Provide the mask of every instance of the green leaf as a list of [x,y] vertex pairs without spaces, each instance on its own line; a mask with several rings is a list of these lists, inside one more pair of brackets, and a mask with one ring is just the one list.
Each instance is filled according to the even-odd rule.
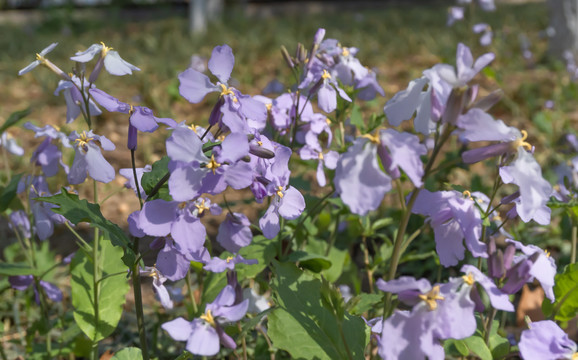
[[23,174],[15,174],[11,179],[9,183],[2,191],[0,195],[0,213],[1,213],[8,209],[12,200],[16,197],[17,193],[18,184]]
[[295,251],[289,255],[288,260],[294,262],[299,262],[299,266],[317,273],[330,268],[332,264],[330,260],[326,257],[321,255],[313,254],[308,253],[304,251]]
[[0,275],[10,276],[27,275],[39,275],[37,271],[36,271],[26,263],[8,263],[0,262]]
[[80,200],[76,194],[67,193],[66,189],[62,188],[61,193],[50,197],[46,197],[36,198],[36,200],[43,201],[54,204],[59,205],[59,208],[51,208],[54,212],[62,215],[71,222],[76,225],[81,222],[88,222],[91,226],[96,227],[110,234],[110,240],[113,245],[122,247],[125,250],[122,259],[125,265],[130,268],[134,263],[136,257],[130,246],[131,244],[128,237],[120,227],[107,219],[103,216],[100,210],[100,205],[91,203],[86,200]]
[[9,117],[0,127],[0,135],[10,127],[14,125],[23,118],[27,116],[31,111],[31,110],[32,109],[29,108],[22,110],[12,113]]
[[552,307],[550,307],[551,304],[549,300],[545,299],[542,306],[545,313],[551,313],[556,310],[555,320],[564,322],[573,319],[578,313],[578,264],[570,264],[565,269],[563,273],[555,275],[555,281],[554,292],[556,300]]
[[289,263],[282,264],[274,261],[275,277],[273,281],[273,287],[276,291],[276,300],[278,305],[268,316],[268,333],[275,347],[288,351],[293,358],[310,359],[314,353],[316,359],[350,359],[364,359],[364,350],[369,340],[368,328],[361,318],[353,316],[345,311],[342,323],[338,321],[333,310],[326,307],[320,295],[322,288],[321,282],[312,275],[303,272],[294,265]]
[[128,347],[114,354],[114,355],[111,360],[117,359],[115,360],[136,360],[143,359],[142,353],[141,349],[133,347]]
[[464,340],[448,339],[449,340],[445,340],[443,345],[446,353],[446,355],[455,355],[468,356],[470,353],[470,351],[464,342]]
[[254,265],[240,264],[236,264],[236,269],[239,279],[240,280],[250,278],[248,279],[254,278],[265,269],[276,255],[276,245],[274,239],[268,239],[261,235],[254,237],[250,245],[244,247],[239,250],[239,254],[246,259],[256,259],[259,263]]
[[368,311],[383,300],[383,296],[379,294],[362,293],[352,298],[348,301],[346,309],[353,315],[361,315]]
[[492,354],[490,350],[485,343],[483,338],[476,336],[472,336],[463,340],[464,342],[471,352],[475,353],[478,356],[483,360],[493,360]]
[[[143,174],[141,181],[141,185],[147,195],[150,195],[152,191],[163,178],[169,173],[168,166],[169,159],[168,156],[164,156],[164,157],[152,164],[152,170],[149,172]],[[160,198],[164,200],[171,201],[172,199],[168,192],[168,185],[166,181],[159,190],[157,195],[154,196],[147,199],[147,201],[155,199]]]
[[95,268],[93,260],[88,258],[84,252],[77,252],[71,263],[71,284],[72,304],[74,308],[74,319],[83,332],[94,342],[100,341],[112,333],[120,320],[129,286],[125,275],[110,275],[128,271],[120,260],[123,251],[118,247],[114,247],[107,239],[101,238],[98,245],[98,255],[96,260],[97,268],[96,280],[100,280],[98,284],[98,296],[95,300],[95,289],[94,285],[95,273]]
[[350,123],[355,126],[359,129],[361,133],[364,133],[365,129],[365,124],[363,120],[363,116],[360,107],[356,104],[354,104],[350,115]]

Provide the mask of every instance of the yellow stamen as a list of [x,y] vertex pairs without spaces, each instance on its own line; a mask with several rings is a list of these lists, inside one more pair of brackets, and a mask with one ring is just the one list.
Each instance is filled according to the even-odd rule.
[[574,360],[578,360],[578,352],[575,352],[572,356],[572,358],[570,359]]
[[216,169],[221,166],[221,164],[216,162],[216,161],[213,154],[210,161],[206,166],[208,169],[212,170],[213,174],[217,173],[216,172]]
[[472,196],[470,191],[466,190],[462,193],[464,197],[465,198],[469,199],[473,201],[474,200]]
[[325,119],[325,120],[327,124],[327,125],[331,125],[331,120],[328,118]]
[[194,124],[192,124],[187,127],[190,129],[197,134],[198,134],[196,127]]
[[198,210],[198,214],[201,215],[202,215],[205,210],[209,210],[211,208],[205,205],[205,199],[201,199],[201,203],[199,204],[195,204],[195,206]]
[[551,255],[549,251],[548,250],[544,250],[545,255],[548,257],[552,256]]
[[257,143],[259,146],[263,146],[263,142],[261,141],[257,141]]
[[322,78],[323,80],[327,79],[331,79],[331,75],[328,73],[326,69],[323,70]]
[[46,60],[43,56],[37,53],[36,54],[36,58],[39,62],[40,61],[41,64],[45,64]]
[[345,57],[349,56],[350,54],[350,52],[348,48],[344,47],[342,50],[342,54],[341,55]]
[[444,300],[443,296],[439,295],[440,289],[440,287],[441,286],[437,285],[433,287],[431,291],[426,294],[420,294],[418,297],[425,302],[428,307],[430,311],[437,309],[437,300]]
[[234,95],[233,91],[226,87],[227,86],[223,84],[219,84],[222,90],[220,94],[220,96],[231,95],[235,96]]
[[281,198],[285,197],[284,196],[283,190],[284,190],[282,186],[278,186],[277,195]]
[[134,113],[134,109],[133,105],[129,105],[130,107],[129,111],[129,115],[132,115]]
[[323,154],[320,152],[318,155],[319,160],[323,160],[324,158]]
[[468,273],[467,275],[463,275],[462,278],[466,284],[470,285],[468,286],[473,286],[473,285],[475,282],[475,280],[472,273]]
[[524,130],[520,130],[521,134],[522,134],[522,138],[512,141],[511,145],[514,150],[516,150],[520,147],[524,147],[528,152],[532,149],[532,145],[525,141],[528,137],[528,133]]
[[108,47],[103,43],[105,42],[101,42],[102,48],[101,52],[101,56],[104,58],[110,50],[114,50],[113,49],[112,47]]
[[84,150],[85,146],[89,143],[88,142],[93,140],[93,138],[89,138],[86,132],[87,131],[83,131],[78,139],[75,140],[77,147]]
[[226,258],[226,262],[229,263],[235,258],[232,256],[230,256]]
[[201,315],[200,318],[204,320],[211,325],[211,326],[216,327],[215,321],[212,315],[212,314],[211,310],[207,310],[205,314]]
[[380,140],[378,135],[377,134],[373,135],[369,134],[365,134],[361,136],[361,137],[369,139],[371,142],[376,144],[380,144]]
[[271,111],[272,105],[272,103],[267,103],[266,106],[267,110],[270,111]]

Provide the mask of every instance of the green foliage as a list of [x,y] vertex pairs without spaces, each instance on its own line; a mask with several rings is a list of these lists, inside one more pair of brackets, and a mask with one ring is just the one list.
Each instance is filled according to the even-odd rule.
[[267,267],[276,254],[276,243],[275,239],[268,239],[261,235],[253,237],[251,244],[239,250],[239,254],[246,259],[256,259],[259,263],[254,265],[240,264],[236,265],[236,269],[239,279],[254,278]]
[[101,212],[98,204],[89,203],[87,200],[80,200],[78,195],[69,193],[62,187],[61,193],[50,197],[45,197],[37,198],[37,200],[51,203],[61,206],[58,208],[53,208],[52,211],[62,215],[71,222],[76,225],[81,222],[88,222],[92,226],[109,233],[112,244],[124,248],[124,253],[122,259],[125,265],[130,268],[136,259],[135,255],[130,246],[131,244],[128,237],[120,227],[104,217]]
[[553,304],[548,298],[544,299],[542,306],[542,310],[546,316],[551,317],[553,316],[555,320],[564,322],[569,321],[575,317],[578,312],[578,264],[570,264],[565,269],[563,273],[555,275],[555,286],[553,288],[556,300]]
[[308,253],[304,251],[296,251],[291,253],[287,260],[298,263],[299,267],[310,270],[317,273],[330,268],[332,264],[330,260],[326,257],[322,255],[312,254]]
[[323,288],[321,281],[312,276],[300,270],[292,264],[274,262],[275,278],[273,282],[273,287],[276,292],[277,307],[268,315],[269,334],[274,345],[278,348],[288,351],[293,358],[311,358],[313,353],[319,359],[364,359],[364,349],[369,340],[368,329],[362,319],[351,315],[343,311],[343,318],[339,318],[335,308],[329,308],[332,296],[320,296]]
[[26,109],[22,110],[12,113],[8,118],[0,127],[0,135],[6,131],[9,127],[13,126],[19,122],[19,121],[31,113],[31,109],[29,108]]
[[112,358],[112,360],[138,360],[143,359],[141,349],[133,347],[129,347],[122,350],[116,353],[115,354]]
[[[98,243],[98,255],[95,275],[95,259],[91,259],[83,252],[77,252],[71,263],[71,282],[72,304],[74,308],[74,318],[77,324],[88,337],[95,342],[104,339],[112,333],[120,320],[126,295],[129,290],[129,286],[126,277],[123,273],[127,270],[120,260],[122,253],[121,249],[112,245],[111,241],[102,237]],[[95,277],[97,282],[97,295],[95,299]]]
[[0,194],[0,213],[6,211],[10,206],[13,200],[16,198],[18,185],[23,174],[15,174],[10,180],[9,184],[4,188],[2,190]]
[[0,275],[10,276],[27,275],[39,275],[39,272],[26,263],[10,263],[0,262]]
[[[151,171],[143,174],[141,182],[141,185],[146,194],[150,196],[153,190],[168,173],[168,164],[169,160],[168,156],[164,156],[164,157],[154,163],[153,163]],[[162,199],[168,201],[172,201],[172,197],[170,196],[168,188],[168,183],[165,181],[154,196],[147,198],[147,201],[157,199]]]

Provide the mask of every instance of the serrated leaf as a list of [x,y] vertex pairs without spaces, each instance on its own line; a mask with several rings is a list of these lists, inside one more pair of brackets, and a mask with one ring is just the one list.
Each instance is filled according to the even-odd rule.
[[[565,269],[563,273],[555,275],[555,284],[553,288],[556,300],[550,312],[552,311],[556,311],[555,320],[562,321],[568,321],[574,318],[578,312],[578,264],[570,264]],[[547,311],[549,304],[549,300],[545,299],[543,303],[543,309]]]
[[16,197],[17,193],[18,184],[23,174],[15,174],[11,179],[9,183],[2,191],[0,195],[0,213],[4,212],[9,207],[12,200]]
[[143,359],[142,353],[141,349],[133,347],[128,347],[114,354],[114,355],[111,360],[138,360]]
[[276,293],[276,299],[278,306],[268,315],[268,333],[275,347],[288,351],[293,358],[300,358],[309,359],[314,355],[318,360],[333,359],[364,359],[364,350],[369,340],[368,328],[361,318],[345,313],[341,325],[335,316],[333,311],[325,307],[320,295],[322,283],[312,275],[303,272],[294,265],[289,263],[279,263],[274,261],[275,277],[273,283]]
[[11,114],[7,120],[0,126],[0,135],[10,127],[14,125],[23,118],[30,114],[31,110],[32,109],[28,108],[23,110],[17,111]]
[[0,262],[0,275],[10,276],[29,275],[39,275],[37,271],[36,271],[26,263],[8,263]]
[[330,268],[332,264],[330,260],[326,257],[322,255],[313,254],[303,251],[295,251],[289,255],[288,260],[294,262],[299,262],[299,266],[317,273]]
[[466,345],[470,351],[474,353],[478,356],[483,360],[493,360],[492,354],[490,350],[485,343],[483,338],[476,336],[472,336],[463,340]]
[[128,237],[120,227],[104,217],[101,212],[98,204],[89,203],[86,199],[80,200],[76,194],[67,193],[66,189],[62,188],[61,193],[50,197],[44,197],[36,198],[36,200],[51,203],[60,206],[59,208],[52,208],[53,212],[63,215],[67,219],[76,225],[81,222],[88,222],[92,227],[96,227],[104,231],[109,233],[110,239],[113,245],[121,247],[125,250],[122,259],[125,265],[130,268],[136,259],[135,255],[130,246],[131,244]]
[[120,260],[122,253],[122,249],[113,246],[111,242],[105,239],[100,239],[98,246],[97,269],[96,279],[100,281],[98,285],[98,296],[95,302],[95,290],[94,286],[95,272],[95,267],[92,260],[87,257],[84,252],[77,252],[71,263],[71,284],[72,304],[74,308],[74,319],[83,332],[94,342],[100,341],[110,335],[116,327],[121,317],[129,286],[125,275],[106,276],[126,271],[127,269]]

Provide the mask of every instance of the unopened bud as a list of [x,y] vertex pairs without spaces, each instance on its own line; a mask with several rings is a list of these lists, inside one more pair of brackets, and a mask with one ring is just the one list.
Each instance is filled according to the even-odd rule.
[[282,44],[281,48],[281,52],[284,59],[290,68],[293,69],[295,66],[294,62],[292,61],[291,57],[288,52],[286,48]]
[[474,103],[471,107],[474,108],[478,108],[484,111],[488,110],[501,100],[503,98],[504,94],[503,90],[499,89],[490,93],[490,94]]

